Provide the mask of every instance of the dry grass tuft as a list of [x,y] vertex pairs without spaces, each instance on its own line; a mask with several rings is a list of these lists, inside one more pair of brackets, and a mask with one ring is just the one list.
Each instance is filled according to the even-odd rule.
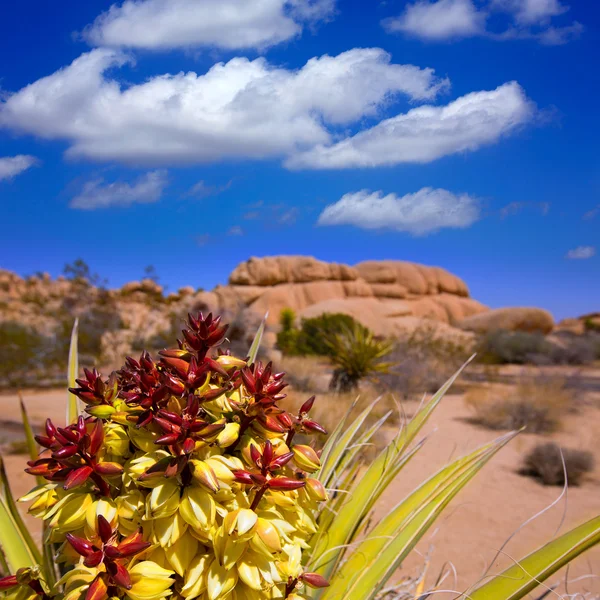
[[565,470],[568,483],[573,486],[578,486],[585,475],[594,469],[594,458],[591,452],[566,448],[560,448],[554,443],[550,442],[536,445],[524,458],[521,474],[539,479],[545,485],[554,485],[563,486],[565,482]]
[[567,387],[566,381],[547,379],[533,382],[519,383],[513,388],[501,388],[496,386],[476,387],[469,389],[465,396],[465,402],[474,412],[473,422],[495,430],[511,430],[526,427],[527,433],[548,433],[558,429],[563,416],[575,407],[574,393]]
[[277,364],[277,370],[286,372],[286,379],[294,390],[301,392],[306,392],[317,391],[324,386],[319,384],[319,379],[323,377],[326,381],[325,388],[330,377],[331,368],[327,360],[322,357],[310,356],[283,356]]

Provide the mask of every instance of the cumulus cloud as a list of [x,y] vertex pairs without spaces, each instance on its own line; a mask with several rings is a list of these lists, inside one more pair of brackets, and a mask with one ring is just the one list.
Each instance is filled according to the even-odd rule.
[[291,168],[306,168],[323,169],[386,166],[402,163],[426,163],[447,155],[474,150],[494,142],[531,120],[535,112],[535,107],[527,98],[522,88],[515,82],[509,82],[492,91],[474,92],[461,97],[445,106],[422,106],[383,121],[371,128],[331,145],[322,144],[290,158],[286,164]]
[[[490,0],[486,3],[477,4],[472,0],[417,0],[412,3],[408,3],[400,15],[383,20],[382,24],[389,33],[399,32],[428,41],[445,41],[476,36],[485,36],[494,40],[535,39],[545,45],[558,45],[563,44],[579,36],[583,30],[583,26],[576,20],[569,25],[556,26],[551,24],[552,19],[568,11],[569,7],[556,0]],[[495,12],[506,13],[509,19],[509,25],[503,31],[495,31],[489,24],[489,19]]]
[[575,248],[568,251],[566,255],[566,259],[582,260],[589,259],[596,255],[596,251],[595,247],[591,246],[579,246]]
[[34,156],[28,155],[17,155],[12,157],[0,157],[0,181],[10,179],[22,173],[34,165],[38,162]]
[[435,232],[443,228],[467,228],[480,218],[480,205],[477,199],[467,194],[457,195],[447,190],[425,187],[415,193],[405,195],[400,197],[393,193],[383,195],[382,191],[372,192],[368,190],[345,194],[339,201],[326,207],[318,218],[318,225],[351,225],[365,229],[389,229],[417,235],[422,235]]
[[408,4],[404,12],[398,17],[384,20],[383,25],[390,32],[403,32],[426,40],[445,40],[460,37],[470,37],[484,32],[486,16],[476,8],[471,0],[440,0],[433,2],[426,0],[420,0],[412,4]]
[[306,23],[325,20],[333,14],[336,0],[128,0],[120,4],[113,5],[84,30],[83,36],[91,45],[100,46],[140,48],[158,50],[209,46],[230,50],[246,48],[263,49],[298,36]]
[[214,161],[224,158],[264,158],[282,156],[319,144],[329,144],[332,138],[331,128],[353,124],[367,116],[376,116],[382,107],[401,94],[412,100],[429,100],[447,88],[448,80],[436,78],[433,70],[391,63],[389,54],[380,49],[354,49],[335,56],[312,57],[299,71],[274,67],[264,59],[235,58],[226,63],[217,63],[202,76],[192,72],[156,76],[143,83],[124,87],[106,73],[130,60],[120,51],[101,48],[82,55],[70,65],[25,87],[0,103],[0,125],[50,139],[65,139],[71,144],[67,155],[101,160],[115,160],[138,164],[169,164]]
[[112,207],[116,206],[125,207],[135,204],[155,203],[161,199],[164,190],[168,184],[167,172],[163,170],[156,170],[140,176],[133,184],[120,181],[107,183],[101,178],[86,182],[78,195],[72,199],[69,207],[84,210],[92,210]]
[[189,189],[185,196],[188,197],[194,197],[200,199],[218,195],[227,190],[231,187],[233,180],[229,180],[226,184],[220,185],[209,185],[204,180],[200,180]]

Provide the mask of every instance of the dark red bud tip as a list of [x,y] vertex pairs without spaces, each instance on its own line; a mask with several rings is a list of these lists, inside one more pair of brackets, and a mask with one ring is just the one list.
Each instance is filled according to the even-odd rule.
[[119,549],[122,557],[131,557],[142,552],[151,546],[150,542],[139,541],[137,542],[124,543],[119,545]]
[[107,543],[112,536],[112,528],[110,524],[104,516],[98,515],[97,523],[97,527],[98,533],[103,543]]
[[232,472],[236,479],[238,483],[248,484],[249,485],[254,484],[250,473],[246,471],[242,470],[233,470]]
[[93,568],[99,565],[102,561],[104,556],[102,550],[97,550],[85,558],[84,563],[85,567]]
[[316,397],[314,395],[304,402],[300,409],[300,414],[304,413],[305,414],[309,413],[312,408],[314,404],[315,400]]
[[104,549],[104,553],[107,558],[112,559],[116,559],[123,558],[123,554],[122,553],[117,547],[113,546],[105,546]]
[[113,476],[121,474],[123,471],[123,466],[117,463],[111,462],[104,462],[96,464],[95,469],[96,473],[105,476]]
[[17,575],[11,575],[4,577],[0,578],[0,590],[7,589],[8,589],[17,585],[18,585]]
[[276,477],[268,481],[268,486],[273,489],[283,490],[286,491],[298,489],[305,486],[306,482],[286,477]]
[[74,470],[70,472],[67,478],[63,487],[67,491],[83,484],[88,480],[89,476],[93,473],[93,469],[89,466],[85,466]]
[[112,563],[116,566],[115,573],[111,573],[113,581],[119,586],[129,590],[132,586],[131,578],[127,570],[121,565],[117,563]]
[[92,544],[88,541],[82,538],[76,536],[70,533],[66,533],[66,538],[69,543],[77,553],[85,557],[89,556],[94,550]]
[[52,457],[58,460],[65,459],[69,458],[77,454],[78,450],[78,446],[74,445],[69,445],[61,448],[55,451],[52,455]]
[[305,573],[300,576],[300,579],[308,585],[313,588],[322,588],[327,587],[331,584],[322,576],[316,573]]
[[318,432],[323,434],[327,434],[327,433],[326,429],[316,422],[311,420],[306,419],[302,422],[306,430]]
[[85,600],[104,600],[108,598],[108,587],[105,581],[103,574],[98,574],[91,584],[86,593]]

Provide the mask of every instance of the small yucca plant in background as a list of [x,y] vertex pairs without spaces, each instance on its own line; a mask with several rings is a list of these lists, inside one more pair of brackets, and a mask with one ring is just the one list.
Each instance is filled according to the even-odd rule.
[[373,375],[387,373],[392,364],[382,360],[393,351],[393,343],[388,340],[378,340],[371,331],[356,321],[351,327],[344,327],[343,332],[330,336],[325,336],[324,341],[330,349],[330,360],[334,367],[334,372],[330,384],[330,389],[337,392],[349,392],[357,389],[360,381]]
[[[85,371],[85,378],[76,380],[76,338],[74,334],[70,358],[71,395],[65,428],[47,421],[44,433],[33,438],[24,410],[23,417],[32,455],[27,471],[38,479],[38,485],[21,500],[31,502],[29,512],[44,519],[44,550],[37,549],[17,510],[4,471],[0,469],[0,545],[3,551],[1,566],[11,574],[0,579],[2,595],[13,600],[103,600],[107,599],[158,600],[171,596],[179,600],[343,599],[374,600],[386,582],[456,494],[514,434],[506,435],[445,467],[406,497],[369,531],[369,515],[384,491],[423,444],[413,441],[457,375],[421,408],[370,465],[361,470],[360,449],[372,439],[387,418],[365,427],[372,405],[351,421],[352,406],[321,450],[305,443],[304,436],[325,431],[308,416],[315,398],[308,399],[296,414],[282,409],[283,375],[255,361],[264,322],[245,360],[214,350],[224,339],[225,329],[216,318],[191,315],[178,348],[164,351],[156,362],[146,352],[105,380],[96,371]],[[518,600],[578,554],[600,541],[600,516],[567,533],[462,597],[477,600]],[[430,594],[422,582],[413,597],[424,599]],[[77,415],[80,401],[85,407],[84,414]],[[37,456],[36,442],[45,449]]]

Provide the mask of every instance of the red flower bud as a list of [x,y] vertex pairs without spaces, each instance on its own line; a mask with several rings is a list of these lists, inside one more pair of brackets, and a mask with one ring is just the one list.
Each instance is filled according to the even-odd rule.
[[66,533],[66,538],[69,543],[74,549],[79,554],[86,557],[95,551],[94,548],[90,542],[82,538],[76,536],[70,533]]
[[79,486],[85,483],[93,472],[92,468],[88,466],[84,466],[74,470],[70,472],[66,479],[64,486],[63,486],[65,490],[69,490]]
[[311,420],[305,419],[304,421],[303,419],[303,424],[304,428],[310,431],[313,431],[318,432],[323,434],[327,434],[327,431],[321,425],[316,422]]
[[108,587],[105,581],[103,574],[98,574],[91,584],[86,593],[85,600],[106,600],[108,597]]
[[123,471],[123,466],[117,463],[113,462],[100,462],[102,463],[97,463],[94,470],[97,473],[104,476],[113,476],[121,474]]
[[85,566],[92,568],[98,566],[102,562],[103,558],[103,553],[101,550],[97,550],[86,557],[84,561]]
[[305,573],[300,576],[301,580],[313,588],[322,588],[327,587],[331,584],[322,576],[316,573]]
[[314,395],[304,402],[300,409],[300,414],[305,414],[309,413],[312,408],[314,404],[315,400],[316,397]]
[[97,522],[97,530],[100,537],[103,543],[106,544],[111,538],[113,534],[112,528],[110,524],[106,518],[102,515],[98,515]]
[[286,477],[276,477],[268,481],[268,486],[273,489],[289,490],[293,490],[298,489],[305,486],[305,481],[302,481]]
[[8,589],[17,585],[18,585],[17,575],[11,575],[4,577],[0,578],[0,590]]
[[93,428],[90,434],[90,444],[89,451],[92,456],[96,455],[100,449],[104,440],[103,424],[101,420],[97,419]]
[[64,446],[52,453],[52,457],[58,460],[62,460],[70,458],[78,453],[78,446],[73,444]]
[[238,483],[247,484],[249,485],[254,484],[250,473],[246,471],[242,470],[233,470],[232,472],[236,479]]

